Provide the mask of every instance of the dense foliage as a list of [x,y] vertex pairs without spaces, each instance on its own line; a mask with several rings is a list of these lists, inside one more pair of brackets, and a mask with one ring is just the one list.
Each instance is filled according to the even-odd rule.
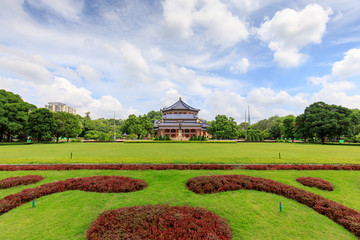
[[1,180],[0,181],[0,189],[12,188],[13,187],[21,185],[26,185],[33,184],[40,181],[44,179],[42,176],[36,175],[26,175],[28,176],[16,177],[12,177]]
[[208,127],[208,131],[214,138],[219,139],[236,139],[238,136],[238,128],[237,124],[234,119],[235,118],[224,116],[226,115],[216,115],[215,120],[210,122],[210,126]]
[[57,127],[57,126],[54,119],[53,114],[51,111],[45,108],[40,108],[30,112],[29,116],[28,125],[29,134],[35,138],[40,142],[43,138],[50,139],[53,135],[54,134]]
[[217,175],[215,176],[200,176],[189,179],[186,183],[186,187],[193,192],[200,194],[204,194],[238,190],[243,189],[261,191],[275,194],[294,200],[311,208],[317,212],[328,217],[335,222],[341,225],[358,237],[360,237],[360,213],[354,210],[330,200],[310,192],[278,182],[272,180],[242,175]]
[[1,215],[27,202],[37,199],[37,198],[49,195],[55,193],[73,190],[78,190],[90,192],[113,193],[138,191],[143,189],[147,187],[147,183],[142,180],[136,179],[132,179],[128,177],[114,176],[95,176],[93,177],[88,177],[72,179],[44,184],[38,187],[34,188],[26,189],[14,194],[9,195],[4,198],[0,200],[0,215]]
[[312,187],[316,187],[316,188],[328,191],[333,191],[334,189],[333,185],[329,182],[320,178],[306,177],[301,177],[296,179],[296,181],[297,181],[305,186]]
[[87,239],[91,240],[106,239],[161,239],[165,240],[184,239],[215,239],[224,240],[233,238],[231,232],[226,220],[203,208],[186,206],[150,205],[140,206],[127,207],[106,211],[100,215],[91,225],[87,233]]

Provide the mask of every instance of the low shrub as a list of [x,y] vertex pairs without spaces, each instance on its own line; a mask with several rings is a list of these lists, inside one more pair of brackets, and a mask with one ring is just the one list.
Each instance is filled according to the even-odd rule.
[[221,164],[48,164],[41,164],[39,165],[0,165],[0,171],[16,171],[37,170],[41,171],[54,170],[62,171],[63,170],[84,170],[82,169],[91,170],[232,170],[236,168],[235,165]]
[[239,166],[240,169],[253,170],[351,170],[360,171],[360,164],[344,165],[340,165],[322,164],[324,165],[318,164],[314,165],[310,164],[270,164],[268,165],[247,165]]
[[333,185],[329,182],[320,178],[306,177],[300,177],[295,180],[305,186],[311,187],[315,187],[322,190],[333,191],[334,189]]
[[311,208],[317,212],[328,217],[335,222],[341,225],[354,234],[360,239],[360,213],[354,210],[315,194],[301,189],[268,179],[266,179],[241,175],[218,175],[216,176],[202,176],[191,178],[186,182],[186,186],[189,190],[199,194],[203,194],[237,190],[241,189],[261,191],[275,194],[294,200]]
[[128,177],[116,176],[95,176],[93,177],[88,177],[71,179],[55,182],[44,184],[38,187],[23,190],[20,192],[6,196],[6,197],[0,200],[0,215],[1,215],[25,203],[36,199],[43,196],[50,195],[56,193],[73,190],[78,190],[92,192],[110,193],[129,192],[138,191],[143,189],[147,187],[147,183],[140,179],[132,179]]
[[165,240],[182,239],[231,239],[232,235],[229,227],[225,219],[221,218],[215,214],[202,208],[197,207],[183,206],[151,205],[139,206],[127,207],[106,211],[100,214],[98,218],[92,223],[87,233],[87,240],[110,239],[161,239]]
[[36,175],[26,175],[28,176],[16,177],[12,177],[1,180],[0,181],[0,189],[12,188],[13,187],[21,185],[26,185],[33,184],[40,181],[44,179],[42,176]]

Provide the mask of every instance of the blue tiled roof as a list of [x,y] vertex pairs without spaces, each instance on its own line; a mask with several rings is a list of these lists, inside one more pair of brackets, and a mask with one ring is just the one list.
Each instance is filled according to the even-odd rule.
[[169,107],[162,109],[162,111],[175,110],[188,110],[201,111],[198,109],[196,109],[190,106],[181,100],[181,98],[179,98],[179,100],[175,103]]

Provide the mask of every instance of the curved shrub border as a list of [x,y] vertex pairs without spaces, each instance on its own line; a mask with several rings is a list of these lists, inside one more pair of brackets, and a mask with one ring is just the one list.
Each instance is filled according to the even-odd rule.
[[320,178],[306,177],[300,177],[295,180],[305,186],[311,187],[315,187],[319,189],[329,191],[333,191],[334,189],[333,185],[329,182]]
[[282,183],[267,179],[242,175],[218,175],[216,176],[202,176],[191,178],[186,182],[186,186],[189,190],[199,194],[203,194],[220,192],[237,190],[241,189],[261,191],[276,194],[294,200],[311,208],[317,212],[328,217],[335,222],[341,225],[359,238],[360,238],[360,213],[354,210],[315,194]]
[[87,240],[110,239],[161,239],[165,240],[182,239],[220,239],[225,240],[233,238],[231,232],[226,220],[211,212],[202,208],[186,206],[176,206],[172,207],[167,205],[148,205],[144,206],[139,206],[127,207],[106,211],[100,214],[98,218],[92,223],[87,233]]
[[0,215],[1,215],[27,202],[31,201],[40,197],[56,193],[73,190],[78,190],[91,192],[112,193],[127,192],[131,192],[141,190],[147,187],[146,182],[140,179],[132,179],[128,177],[116,176],[95,176],[93,177],[88,177],[71,179],[55,182],[44,184],[40,186],[35,188],[25,189],[18,193],[9,195],[4,198],[0,200]]
[[65,170],[84,170],[82,169],[91,170],[234,170],[238,169],[253,170],[347,170],[360,171],[360,164],[346,165],[327,165],[291,164],[284,165],[284,164],[255,165],[229,164],[38,164],[34,165],[30,164],[18,165],[10,165],[0,165],[0,171],[16,171],[37,170],[41,171],[52,170],[56,170],[60,171]]
[[26,175],[28,176],[16,177],[12,177],[1,180],[0,181],[0,189],[5,189],[10,188],[21,185],[26,185],[33,184],[40,181],[44,179],[42,176],[36,175]]

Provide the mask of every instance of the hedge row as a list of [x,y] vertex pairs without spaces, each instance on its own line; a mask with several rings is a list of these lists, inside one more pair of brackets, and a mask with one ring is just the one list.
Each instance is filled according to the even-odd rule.
[[128,140],[130,141],[124,141],[124,143],[237,143],[237,141],[227,140],[217,140],[203,141],[199,141],[195,140],[189,141],[183,140],[185,141],[171,140],[155,140],[157,141],[149,140],[132,140],[134,141]]
[[92,177],[88,177],[72,179],[69,179],[61,181],[44,184],[38,187],[23,190],[15,194],[11,194],[0,200],[0,215],[1,215],[25,203],[36,199],[40,197],[56,193],[72,190],[78,190],[91,192],[112,193],[127,192],[131,192],[141,190],[147,187],[147,183],[140,179],[132,179],[128,177],[116,176],[96,176]]
[[201,176],[192,178],[187,181],[186,186],[189,190],[199,194],[203,194],[237,190],[241,189],[254,190],[272,193],[292,199],[313,209],[319,213],[326,216],[335,222],[343,226],[348,230],[360,238],[360,213],[352,209],[346,207],[335,202],[310,192],[278,182],[272,180],[260,178],[241,175],[219,175],[217,176]]
[[28,176],[16,177],[12,177],[1,180],[0,181],[0,189],[12,188],[13,187],[21,185],[26,185],[33,184],[40,181],[44,179],[42,176],[36,175],[26,175]]
[[80,170],[84,169],[91,170],[230,170],[235,169],[235,165],[209,164],[51,164],[49,165],[42,164],[38,165],[0,165],[0,171],[11,171],[34,170]]
[[287,165],[280,164],[258,165],[247,165],[225,164],[44,164],[34,165],[28,164],[30,165],[0,165],[0,171],[13,171],[34,170],[38,170],[42,171],[47,170],[80,170],[84,169],[89,170],[232,170],[236,169],[257,170],[349,170],[360,171],[360,164],[348,165],[310,165],[312,164],[294,165],[289,164]]
[[268,165],[248,165],[240,166],[241,169],[254,170],[349,170],[360,171],[360,164],[344,165],[318,164],[320,165],[308,164],[299,164],[301,165],[293,164],[270,164]]
[[100,214],[98,218],[92,223],[87,233],[87,240],[110,239],[161,239],[165,240],[184,239],[231,239],[232,235],[229,227],[225,219],[221,218],[215,214],[202,208],[186,206],[176,206],[172,207],[167,205],[149,205],[143,206],[126,207],[118,209],[106,211]]
[[296,181],[297,181],[305,186],[311,187],[315,187],[319,189],[329,191],[333,191],[334,189],[333,185],[329,182],[320,178],[306,177],[301,177],[296,179]]

